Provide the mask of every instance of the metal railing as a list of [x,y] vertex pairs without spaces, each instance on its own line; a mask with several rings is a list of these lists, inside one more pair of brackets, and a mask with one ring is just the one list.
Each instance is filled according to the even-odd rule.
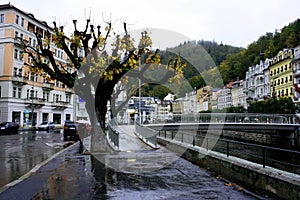
[[290,172],[300,174],[300,153],[299,151],[284,149],[279,148],[237,141],[221,138],[217,138],[196,134],[180,132],[170,131],[160,131],[158,137],[166,138],[193,145],[194,146],[199,146],[207,150],[207,151],[212,150],[227,155],[227,157],[232,156],[238,157],[256,163],[261,164],[264,169],[267,166],[273,167],[279,169]]
[[298,116],[294,114],[266,114],[244,113],[195,113],[193,114],[178,114],[168,115],[168,117],[163,116],[159,115],[155,116],[151,123],[177,123],[175,122],[184,123],[192,122],[215,123],[268,123],[291,124],[299,124],[300,121]]
[[107,129],[108,129],[107,136],[110,141],[117,147],[119,148],[119,133],[116,129],[117,124],[116,124],[115,120],[111,120],[108,124]]
[[156,131],[147,127],[144,126],[139,123],[137,119],[135,122],[135,129],[137,134],[138,134],[143,138],[141,139],[145,139],[145,142],[150,143],[156,148],[157,148],[157,139],[158,131]]

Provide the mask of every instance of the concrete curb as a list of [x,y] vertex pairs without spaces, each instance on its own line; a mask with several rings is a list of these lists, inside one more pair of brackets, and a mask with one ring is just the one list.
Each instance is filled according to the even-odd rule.
[[28,178],[39,170],[40,168],[48,163],[55,158],[61,154],[65,153],[67,151],[80,142],[75,142],[75,143],[64,149],[56,153],[44,161],[37,165],[28,172],[22,176],[15,180],[5,185],[0,188],[0,194],[4,192],[5,190],[9,189],[9,188],[14,186]]

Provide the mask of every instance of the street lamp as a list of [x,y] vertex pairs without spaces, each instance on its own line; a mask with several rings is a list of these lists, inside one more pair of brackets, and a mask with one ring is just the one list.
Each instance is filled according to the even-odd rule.
[[31,113],[31,120],[32,126],[31,127],[33,131],[33,127],[34,115],[34,104],[33,100],[34,96],[34,86],[32,86],[31,99],[32,100],[31,103],[31,110],[32,108]]

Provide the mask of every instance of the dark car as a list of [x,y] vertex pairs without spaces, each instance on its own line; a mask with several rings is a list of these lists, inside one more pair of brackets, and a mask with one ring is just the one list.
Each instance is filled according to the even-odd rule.
[[19,128],[19,124],[18,124],[14,122],[3,122],[1,123],[0,124],[0,134],[14,134],[18,133]]
[[76,140],[76,141],[80,140],[80,138],[78,134],[77,129],[79,124],[75,122],[71,121],[66,121],[64,124],[64,132],[63,130],[64,139],[65,141],[70,140]]
[[55,128],[54,122],[42,122],[38,127],[39,130],[54,130]]

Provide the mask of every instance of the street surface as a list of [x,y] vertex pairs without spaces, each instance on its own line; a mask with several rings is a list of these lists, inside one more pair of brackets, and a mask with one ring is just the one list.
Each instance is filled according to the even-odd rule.
[[20,177],[25,174],[38,164],[49,158],[50,156],[63,149],[64,144],[62,136],[62,130],[56,130],[54,131],[37,131],[33,133],[29,131],[20,131],[19,134],[11,135],[0,135],[0,187]]

